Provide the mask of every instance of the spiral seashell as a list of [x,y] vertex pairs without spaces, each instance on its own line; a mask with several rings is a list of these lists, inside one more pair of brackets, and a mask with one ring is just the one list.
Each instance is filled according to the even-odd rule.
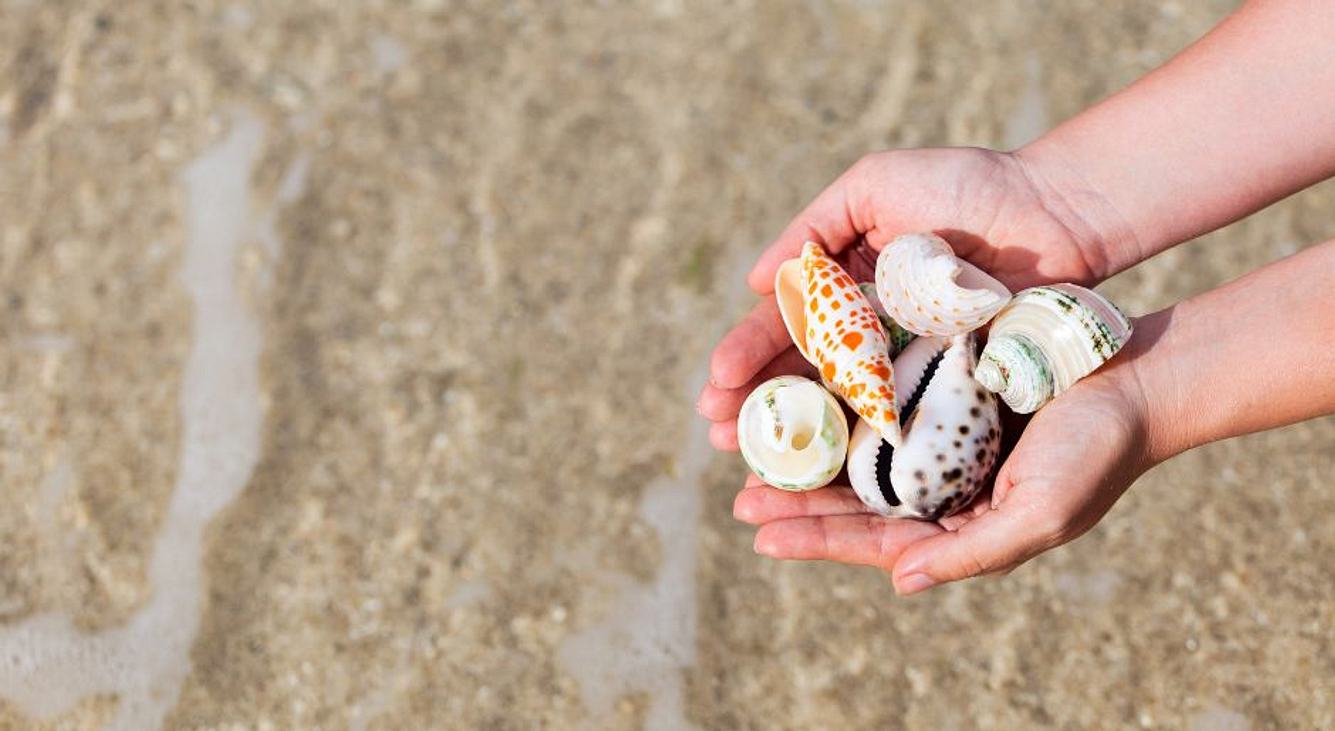
[[752,470],[766,483],[786,490],[801,491],[822,487],[834,479],[843,466],[848,443],[848,427],[843,411],[832,395],[817,383],[798,376],[780,376],[762,383],[745,400],[738,418],[738,441],[743,457]]
[[956,257],[948,242],[933,234],[920,233],[899,236],[884,247],[879,255],[876,268],[876,290],[890,317],[911,332],[919,335],[952,336],[970,332],[982,326],[1006,304],[1011,294],[1003,284],[971,264]]
[[1124,346],[1132,332],[1131,323],[1117,307],[1095,291],[1072,284],[1054,284],[1027,289],[1017,294],[994,319],[975,374],[976,381],[998,395],[1017,413],[1032,413],[1110,359]]
[[848,448],[848,479],[860,499],[875,512],[884,516],[935,519],[952,514],[968,505],[987,482],[998,455],[1001,429],[995,397],[973,381],[974,341],[972,334],[953,338],[923,337],[914,340],[894,362],[903,426],[902,444],[895,446],[884,440],[862,419],[855,426]]
[[814,242],[806,242],[800,259],[785,261],[776,274],[776,296],[781,315],[791,338],[804,357],[816,367],[825,385],[887,439],[897,444],[899,440],[899,424],[895,398],[892,362],[885,333],[873,307],[850,276]]
[[892,358],[900,353],[917,336],[901,326],[890,317],[876,292],[875,282],[859,282],[858,286],[876,313],[885,333],[889,347],[889,353]]

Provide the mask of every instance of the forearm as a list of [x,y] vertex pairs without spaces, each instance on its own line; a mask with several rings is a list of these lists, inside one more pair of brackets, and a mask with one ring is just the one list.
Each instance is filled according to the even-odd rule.
[[1335,173],[1335,4],[1327,0],[1273,0],[1249,3],[1171,61],[1119,93],[1066,122],[1016,154],[1031,171],[1037,187],[1052,200],[1057,212],[1100,231],[1106,251],[1100,252],[1111,275],[1180,242],[1218,228]]
[[1140,319],[1126,353],[1129,368],[1117,369],[1133,380],[1145,414],[1150,462],[1157,462],[1204,443],[1335,413],[1335,240],[1285,259],[1173,307]]

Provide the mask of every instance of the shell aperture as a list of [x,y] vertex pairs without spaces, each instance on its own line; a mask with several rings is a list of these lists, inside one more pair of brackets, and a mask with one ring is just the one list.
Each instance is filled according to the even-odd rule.
[[1000,428],[996,399],[973,381],[974,354],[972,336],[958,336],[949,339],[928,337],[915,340],[896,360],[896,372],[902,391],[907,393],[902,409],[904,428],[902,444],[896,448],[880,439],[873,429],[860,420],[854,429],[849,446],[848,469],[850,482],[861,500],[881,516],[936,519],[966,507],[986,483],[999,452]]
[[744,459],[754,472],[769,485],[790,490],[806,490],[821,487],[833,480],[843,466],[848,442],[848,426],[842,410],[832,395],[817,383],[798,376],[781,376],[765,382],[749,395],[741,408],[738,425],[738,442]]
[[1129,339],[1132,329],[1130,321],[1108,300],[1092,290],[1072,284],[1054,284],[1030,288],[1018,293],[994,320],[975,375],[977,382],[998,395],[1017,413],[1032,413],[1113,357]]
[[785,262],[776,273],[776,295],[780,312],[790,335],[803,356],[817,368],[823,382],[888,441],[898,445],[900,432],[892,364],[886,334],[874,308],[851,277],[816,243],[806,242],[800,259]]
[[972,264],[956,257],[948,243],[935,234],[905,234],[886,244],[878,258],[876,269],[876,290],[890,317],[908,330],[919,335],[951,336],[970,332],[982,326],[1006,304],[1011,295],[1004,285]]

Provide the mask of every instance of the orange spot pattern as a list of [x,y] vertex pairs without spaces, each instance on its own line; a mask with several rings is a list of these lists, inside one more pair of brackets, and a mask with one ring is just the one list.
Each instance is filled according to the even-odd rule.
[[888,353],[889,348],[874,310],[852,278],[816,244],[807,244],[802,253],[802,272],[809,311],[817,315],[807,319],[806,338],[808,354],[817,363],[825,384],[881,433],[898,431],[892,366]]

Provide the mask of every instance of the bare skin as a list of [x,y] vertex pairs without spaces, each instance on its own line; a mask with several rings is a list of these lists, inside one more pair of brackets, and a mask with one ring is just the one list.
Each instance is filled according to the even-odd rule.
[[[698,411],[713,422],[710,439],[719,449],[736,449],[736,414],[749,389],[770,376],[806,370],[790,346],[771,295],[774,270],[811,238],[856,265],[899,233],[932,229],[948,239],[959,255],[986,269],[1014,289],[1051,281],[1094,283],[1173,245],[1237,219],[1335,172],[1335,137],[1328,123],[1335,111],[1335,6],[1315,0],[1252,2],[1161,69],[1016,153],[956,149],[895,151],[868,156],[839,178],[789,225],[752,270],[749,284],[766,299],[716,347]],[[1335,412],[1335,242],[1328,242],[1162,312],[1138,319],[1134,339],[1116,359],[1036,414],[1000,470],[992,493],[962,514],[934,523],[871,516],[845,486],[795,494],[768,488],[752,476],[733,505],[737,519],[758,525],[756,551],[781,559],[824,559],[877,566],[892,574],[897,591],[907,595],[947,581],[1005,571],[1090,529],[1145,469],[1199,444]],[[1232,388],[1234,363],[1265,376],[1248,391]],[[1258,355],[1256,341],[1274,344]],[[1280,322],[1286,336],[1273,337]]]
[[[761,526],[754,543],[758,553],[784,559],[825,559],[876,566],[892,573],[897,591],[910,594],[940,583],[991,573],[1004,573],[1041,552],[1071,540],[1089,530],[1146,469],[1189,448],[1221,438],[1281,426],[1335,411],[1335,265],[1335,240],[1268,266],[1225,286],[1139,320],[1131,343],[1107,366],[1036,413],[999,472],[991,499],[979,501],[967,512],[936,523],[882,518],[869,513],[848,487],[827,488],[810,493],[790,493],[763,486],[753,476],[734,501],[737,519]],[[1261,381],[1261,389],[1235,389],[1240,361]],[[1285,338],[1273,337],[1278,322],[1284,323]],[[1269,343],[1261,354],[1254,346],[1257,342]]]
[[[805,365],[788,338],[773,298],[773,275],[783,261],[796,255],[806,240],[816,241],[847,265],[867,262],[867,258],[853,255],[859,246],[876,252],[898,233],[933,230],[951,242],[957,254],[979,265],[1013,289],[1057,281],[1093,283],[1113,273],[1105,256],[1104,237],[1093,224],[1045,198],[1022,162],[1013,155],[978,149],[895,150],[868,156],[844,173],[798,215],[747,276],[750,285],[765,298],[716,346],[711,363],[711,380],[696,404],[700,413],[714,422],[710,440],[719,449],[736,450],[736,416],[748,392],[766,378],[788,373],[805,374]],[[850,266],[856,279],[871,279],[871,270]]]

